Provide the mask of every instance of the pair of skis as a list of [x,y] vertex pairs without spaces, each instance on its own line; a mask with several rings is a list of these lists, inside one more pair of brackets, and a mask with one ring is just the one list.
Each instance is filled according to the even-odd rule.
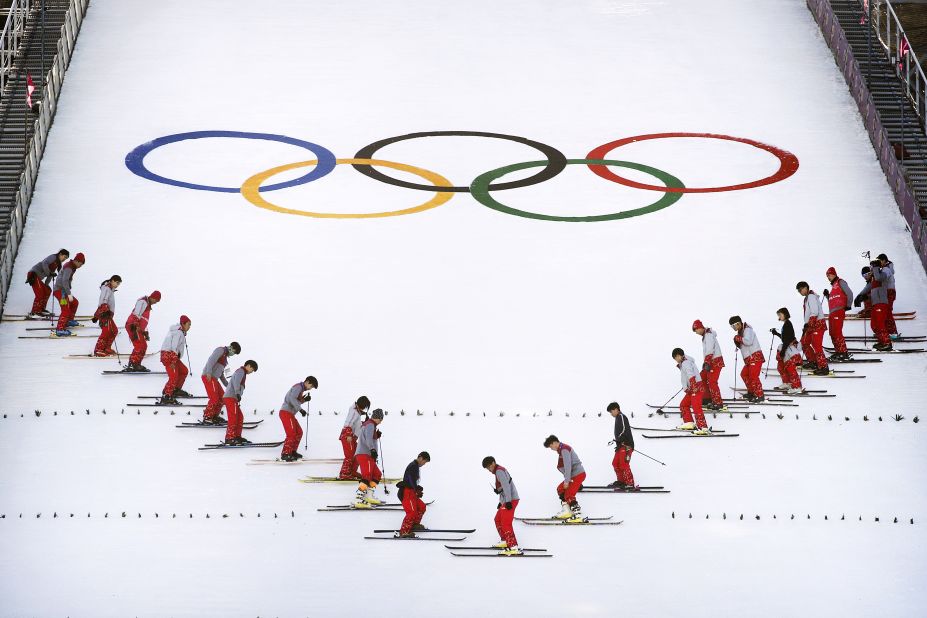
[[[430,534],[434,533],[447,534],[469,534],[475,532],[475,529],[431,529],[425,528],[412,531],[417,535],[413,537],[381,536],[365,536],[364,539],[369,540],[417,541],[428,541],[457,542],[465,540],[466,536],[452,537],[419,536],[419,534]],[[393,534],[401,531],[393,529],[377,529],[372,532],[375,534]]]
[[[356,485],[360,479],[342,479],[338,477],[330,477],[308,476],[297,480],[300,482],[311,484],[327,483],[342,484],[351,484]],[[396,478],[385,478],[385,477],[380,480],[380,484],[394,484],[400,481],[402,479]]]
[[[354,504],[332,505],[327,505],[316,510],[323,512],[350,512],[354,511],[359,512],[382,511],[404,511],[401,503],[384,503],[374,505],[370,505],[369,508],[363,507],[358,508]],[[433,504],[434,500],[425,502],[426,506]]]
[[[663,488],[665,486],[639,486],[632,488],[623,488],[608,486],[597,486],[583,485],[579,491],[581,493],[603,493],[626,494],[668,493],[671,492]],[[665,431],[659,429],[655,431]]]
[[[863,348],[851,349],[846,350],[850,354],[914,354],[927,352],[927,348],[891,349],[893,350],[882,351],[874,349]],[[824,348],[827,352],[832,353],[836,352],[835,348],[825,346]]]
[[[305,458],[292,461],[285,461],[278,458],[274,459],[253,459],[246,465],[286,465],[288,466],[302,464],[339,464],[343,462],[343,458]],[[357,482],[356,480],[350,482]]]
[[256,448],[273,448],[282,446],[283,441],[276,442],[255,442],[238,445],[231,445],[223,443],[213,444],[208,444],[202,447],[199,447],[198,450],[218,450],[233,449]]
[[[227,423],[217,424],[207,424],[200,421],[196,422],[184,422],[174,427],[179,428],[202,428],[213,429],[211,428],[223,429],[227,429]],[[253,429],[260,425],[263,421],[263,419],[255,421],[244,421],[242,425],[242,429]]]

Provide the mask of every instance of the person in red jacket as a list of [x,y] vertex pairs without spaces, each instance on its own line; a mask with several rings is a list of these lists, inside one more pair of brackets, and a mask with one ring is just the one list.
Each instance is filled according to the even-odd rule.
[[852,291],[847,282],[838,276],[834,267],[829,267],[825,273],[832,286],[830,290],[826,290],[822,293],[828,300],[828,327],[835,351],[830,357],[830,361],[845,361],[851,359],[843,333],[843,328],[846,311],[850,311],[850,305],[854,297]]
[[115,307],[115,293],[122,281],[120,275],[114,275],[109,279],[103,282],[100,287],[101,292],[98,307],[92,318],[92,322],[100,324],[101,332],[96,344],[93,355],[99,357],[106,357],[115,355],[116,353],[112,346],[118,333],[118,328],[115,323],[114,317]]
[[148,328],[151,308],[161,300],[161,293],[157,289],[149,295],[139,298],[125,325],[126,331],[133,345],[133,349],[126,370],[131,371],[146,372],[151,371],[141,364],[147,352],[147,344],[150,339]]

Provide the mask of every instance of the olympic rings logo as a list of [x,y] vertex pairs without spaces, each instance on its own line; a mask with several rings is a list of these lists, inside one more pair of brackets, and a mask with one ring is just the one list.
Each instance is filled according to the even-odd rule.
[[[196,190],[240,194],[253,205],[272,211],[316,218],[353,219],[388,217],[411,214],[436,208],[450,200],[454,193],[468,193],[482,205],[500,212],[532,219],[568,222],[592,222],[624,219],[654,212],[672,205],[686,193],[725,192],[759,187],[782,181],[795,173],[799,166],[798,158],[788,151],[750,139],[719,134],[678,132],[640,135],[619,139],[594,148],[583,159],[569,159],[554,147],[519,136],[478,131],[443,131],[419,132],[387,138],[360,148],[353,158],[338,159],[332,152],[318,144],[282,135],[215,130],[182,133],[164,136],[138,146],[125,156],[125,165],[134,174],[155,182]],[[686,187],[681,180],[665,171],[638,163],[606,158],[616,149],[635,142],[669,138],[702,138],[743,143],[770,153],[779,160],[779,168],[769,176],[746,183],[714,187]],[[203,138],[236,138],[273,141],[300,147],[313,153],[314,159],[278,166],[255,174],[236,187],[214,186],[187,182],[158,175],[145,166],[145,157],[157,148],[168,144]],[[654,202],[644,207],[600,215],[582,216],[556,216],[516,209],[499,202],[491,193],[535,185],[557,176],[568,165],[584,165],[601,178],[625,186],[664,194]],[[447,136],[483,137],[511,141],[529,146],[544,156],[543,160],[511,164],[480,174],[467,186],[456,186],[440,174],[411,165],[374,158],[377,152],[388,145],[405,140]],[[381,182],[413,190],[432,192],[435,196],[420,204],[400,210],[365,213],[331,213],[296,210],[279,206],[266,199],[262,194],[316,181],[333,171],[336,165],[352,165],[359,173]],[[608,168],[633,169],[651,176],[663,184],[646,184],[625,178]],[[402,171],[420,177],[427,185],[394,178],[376,169],[378,167]],[[308,172],[292,180],[271,184],[265,184],[280,173],[310,167]],[[537,173],[516,181],[496,182],[501,178],[517,171],[541,167]]]

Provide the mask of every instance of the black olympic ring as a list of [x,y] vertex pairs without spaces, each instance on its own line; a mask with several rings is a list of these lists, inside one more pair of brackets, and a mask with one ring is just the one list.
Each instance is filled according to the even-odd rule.
[[[522,137],[499,133],[470,131],[434,131],[430,132],[419,132],[383,139],[363,147],[353,157],[357,159],[374,159],[374,154],[383,147],[396,142],[423,137],[450,136],[485,137],[509,140],[529,146],[541,152],[547,158],[548,164],[538,173],[520,180],[491,184],[486,189],[491,190],[502,190],[526,187],[541,183],[554,177],[564,170],[567,164],[566,156],[554,147]],[[433,192],[453,192],[470,193],[470,186],[436,186],[432,184],[419,184],[393,178],[375,169],[371,165],[356,164],[352,166],[362,174],[384,183],[411,189]]]

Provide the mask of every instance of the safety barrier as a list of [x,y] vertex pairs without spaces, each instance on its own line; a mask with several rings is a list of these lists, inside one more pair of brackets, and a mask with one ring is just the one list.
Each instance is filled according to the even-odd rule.
[[[8,293],[14,262],[22,236],[49,130],[53,121],[63,80],[72,55],[78,34],[89,4],[90,0],[72,0],[68,9],[58,42],[55,56],[45,77],[42,81],[43,86],[38,115],[34,122],[34,134],[29,144],[19,188],[16,194],[10,225],[0,258],[0,316]],[[5,27],[3,33],[7,36]],[[3,79],[7,77],[4,72]]]

